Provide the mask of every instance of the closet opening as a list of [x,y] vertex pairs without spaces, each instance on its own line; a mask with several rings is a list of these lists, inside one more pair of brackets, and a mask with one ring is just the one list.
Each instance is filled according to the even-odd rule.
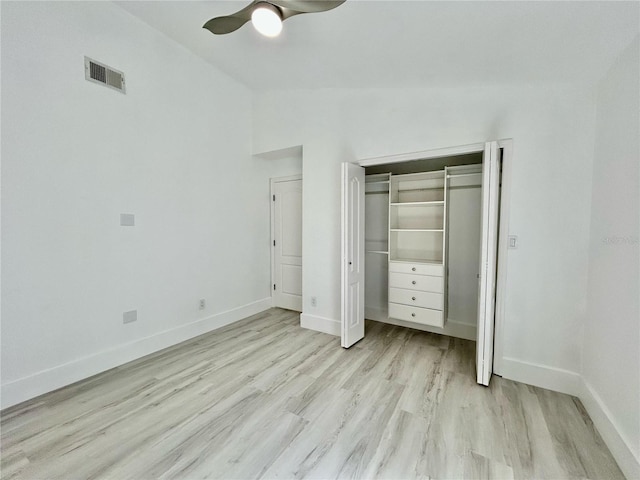
[[497,277],[500,193],[502,180],[502,148],[495,142],[487,142],[465,152],[439,156],[435,154],[390,157],[388,164],[381,159],[360,162],[362,166],[346,165],[343,170],[343,301],[342,347],[347,348],[365,335],[364,324],[365,319],[476,341],[478,383],[488,385],[492,371]]
[[[456,156],[365,167],[365,319],[378,321],[475,341],[477,332],[478,280],[481,216],[481,178],[482,152]],[[418,269],[433,275],[416,276]]]

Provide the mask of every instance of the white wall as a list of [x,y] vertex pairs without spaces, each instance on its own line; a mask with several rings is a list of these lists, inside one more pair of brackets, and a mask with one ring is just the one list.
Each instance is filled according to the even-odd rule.
[[[303,259],[303,313],[338,322],[340,317],[340,162],[370,157],[474,143],[493,139],[514,138],[510,231],[520,237],[520,248],[509,252],[503,374],[534,382],[537,373],[551,374],[556,389],[572,390],[580,367],[580,325],[585,312],[591,175],[594,104],[592,92],[573,87],[521,88],[497,86],[493,88],[333,90],[274,92],[258,95],[254,102],[254,148],[266,150],[304,144],[303,169],[304,182]],[[317,308],[310,306],[311,295],[317,296]]]
[[[373,193],[365,194],[365,252],[388,251],[389,221],[389,193],[388,182],[386,186],[373,186]],[[365,314],[366,318],[374,319],[380,317],[386,317],[388,313],[388,255],[377,253],[365,253]]]
[[[607,441],[628,478],[640,478],[640,313],[639,304],[640,290],[639,277],[640,169],[639,113],[640,107],[640,57],[639,42],[637,38],[620,57],[599,85],[597,100],[597,120],[592,197],[589,258],[588,305],[584,326],[582,374],[586,388],[582,398],[597,426]],[[626,445],[619,445],[612,425]]]
[[469,185],[462,187],[449,187],[449,197],[447,206],[448,214],[448,273],[447,277],[448,287],[448,320],[473,326],[474,330],[477,325],[478,289],[478,278],[480,259],[482,205],[482,191],[478,181],[475,186]]
[[[2,2],[2,406],[6,406],[174,343],[269,306],[269,180],[272,162],[251,157],[252,94],[244,87],[113,4],[104,2]],[[126,73],[126,96],[84,80],[84,54]],[[136,227],[119,227],[119,213],[135,213]],[[122,325],[122,312],[138,310],[138,322]],[[199,298],[206,298],[207,309],[198,311]],[[289,174],[290,167],[279,165],[277,174]]]

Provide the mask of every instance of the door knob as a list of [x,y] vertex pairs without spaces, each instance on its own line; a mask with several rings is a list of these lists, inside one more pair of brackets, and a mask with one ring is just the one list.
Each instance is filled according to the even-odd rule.
[[412,271],[416,271],[416,268],[414,267],[413,266]]
[[412,300],[415,301],[416,299],[416,297],[412,297]]
[[416,283],[415,279],[413,282],[412,280],[412,284],[415,285]]

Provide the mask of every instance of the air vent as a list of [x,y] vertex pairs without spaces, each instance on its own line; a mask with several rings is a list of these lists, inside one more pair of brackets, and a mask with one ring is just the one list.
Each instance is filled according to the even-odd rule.
[[121,93],[125,93],[125,82],[124,73],[114,69],[106,65],[89,58],[90,57],[85,57],[85,79],[92,82],[101,84],[121,92]]

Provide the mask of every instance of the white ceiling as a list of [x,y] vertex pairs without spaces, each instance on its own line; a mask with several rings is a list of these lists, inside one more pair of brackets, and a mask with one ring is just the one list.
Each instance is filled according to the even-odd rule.
[[282,35],[274,40],[260,36],[249,23],[234,33],[218,36],[200,28],[209,18],[234,12],[250,1],[183,1],[134,1],[116,2],[124,9],[183,45],[253,90],[312,88],[410,87],[581,82],[591,83],[601,77],[623,48],[631,42],[640,29],[640,2],[618,2],[448,1],[350,0],[336,9],[323,13],[299,15],[285,21]]

